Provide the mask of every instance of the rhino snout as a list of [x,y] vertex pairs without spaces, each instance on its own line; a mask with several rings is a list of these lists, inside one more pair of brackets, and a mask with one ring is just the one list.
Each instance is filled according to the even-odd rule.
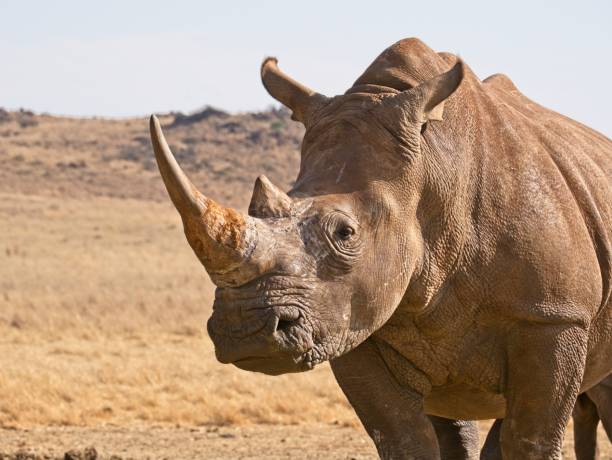
[[215,346],[216,357],[220,362],[234,364],[239,368],[271,374],[305,371],[305,355],[313,348],[313,339],[304,311],[294,305],[280,303],[275,305],[273,300],[255,296],[249,299],[239,292],[228,294],[228,290],[218,290],[212,314],[207,324],[208,332]]

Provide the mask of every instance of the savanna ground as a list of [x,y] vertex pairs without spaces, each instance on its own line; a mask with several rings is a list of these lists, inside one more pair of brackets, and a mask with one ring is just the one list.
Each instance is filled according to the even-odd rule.
[[[248,373],[217,363],[204,327],[212,303],[213,287],[183,239],[180,220],[163,194],[146,141],[146,120],[140,119],[117,121],[64,119],[16,113],[0,119],[0,293],[0,458],[63,458],[65,452],[75,449],[85,459],[87,447],[95,447],[99,458],[344,458],[376,458],[373,447],[334,381],[327,364],[305,374],[271,377]],[[244,209],[255,174],[263,170],[285,187],[297,168],[297,143],[300,133],[282,112],[231,116],[217,114],[169,129],[168,137],[201,186],[214,197],[223,198]],[[612,459],[612,449],[601,432],[603,458]],[[571,429],[566,440],[566,458],[571,458]]]

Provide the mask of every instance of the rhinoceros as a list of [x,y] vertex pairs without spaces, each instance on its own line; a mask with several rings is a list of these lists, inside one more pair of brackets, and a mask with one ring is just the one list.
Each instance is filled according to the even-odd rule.
[[611,247],[612,141],[593,130],[541,106],[521,94],[508,77],[498,74],[481,81],[457,56],[434,51],[417,39],[404,39],[384,50],[344,94],[328,98],[282,73],[275,58],[265,59],[260,72],[267,92],[291,110],[293,119],[305,124],[299,173],[288,194],[261,175],[256,181],[247,215],[219,204],[196,189],[174,159],[155,116],[149,125],[157,162],[169,196],[182,217],[186,238],[217,287],[208,329],[218,360],[244,369],[273,375],[308,370],[329,360],[336,379],[383,458],[435,459],[440,456],[436,433],[428,416],[469,420],[503,418],[499,442],[505,459],[558,459],[565,427],[578,394],[598,383],[612,371]]

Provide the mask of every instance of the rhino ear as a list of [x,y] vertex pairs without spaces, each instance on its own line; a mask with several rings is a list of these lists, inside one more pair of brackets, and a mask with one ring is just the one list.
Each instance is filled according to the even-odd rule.
[[291,199],[287,194],[271,183],[265,175],[261,175],[256,180],[251,200],[249,207],[248,214],[253,217],[263,218],[270,217],[284,217],[289,215],[291,211]]
[[409,94],[410,99],[414,101],[416,110],[417,121],[424,123],[431,120],[443,120],[444,101],[451,95],[452,95],[462,82],[464,75],[464,63],[460,60],[448,71],[433,78],[405,92]]
[[464,73],[464,65],[460,59],[450,70],[426,81],[417,86],[402,92],[386,100],[385,107],[392,106],[394,114],[397,109],[404,115],[399,118],[402,120],[406,119],[423,125],[430,120],[443,120],[444,103],[447,98],[458,88],[463,79]]
[[264,86],[270,95],[287,107],[292,110],[292,119],[301,122],[305,125],[308,125],[312,114],[328,100],[327,97],[314,91],[291,78],[279,69],[276,58],[268,57],[263,62],[261,68],[261,78]]

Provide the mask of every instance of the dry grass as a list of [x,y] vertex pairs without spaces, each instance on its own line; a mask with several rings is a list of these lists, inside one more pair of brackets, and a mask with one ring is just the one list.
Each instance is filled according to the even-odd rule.
[[0,406],[0,418],[2,426],[93,425],[104,423],[123,425],[139,423],[168,423],[184,425],[264,423],[294,424],[304,422],[351,423],[353,417],[326,367],[305,375],[271,378],[261,375],[246,375],[234,368],[215,363],[210,344],[205,339],[173,335],[140,334],[129,337],[82,339],[69,338],[44,342],[2,344],[0,391],[3,396]]
[[83,201],[68,199],[4,194],[0,196],[0,395],[0,426],[126,424],[147,422],[194,424],[337,422],[350,425],[356,420],[326,365],[312,373],[274,378],[247,373],[215,362],[212,346],[203,329],[211,304],[212,286],[181,235],[179,219],[169,205],[148,202],[100,198]]
[[22,333],[29,331],[43,332],[48,337],[62,337],[75,334],[91,336],[104,335],[113,332],[125,332],[161,329],[166,332],[195,333],[194,325],[203,323],[213,287],[182,237],[180,221],[168,204],[100,198],[83,201],[60,198],[2,194],[0,198],[0,256],[3,262],[0,267],[0,325],[13,325]]

